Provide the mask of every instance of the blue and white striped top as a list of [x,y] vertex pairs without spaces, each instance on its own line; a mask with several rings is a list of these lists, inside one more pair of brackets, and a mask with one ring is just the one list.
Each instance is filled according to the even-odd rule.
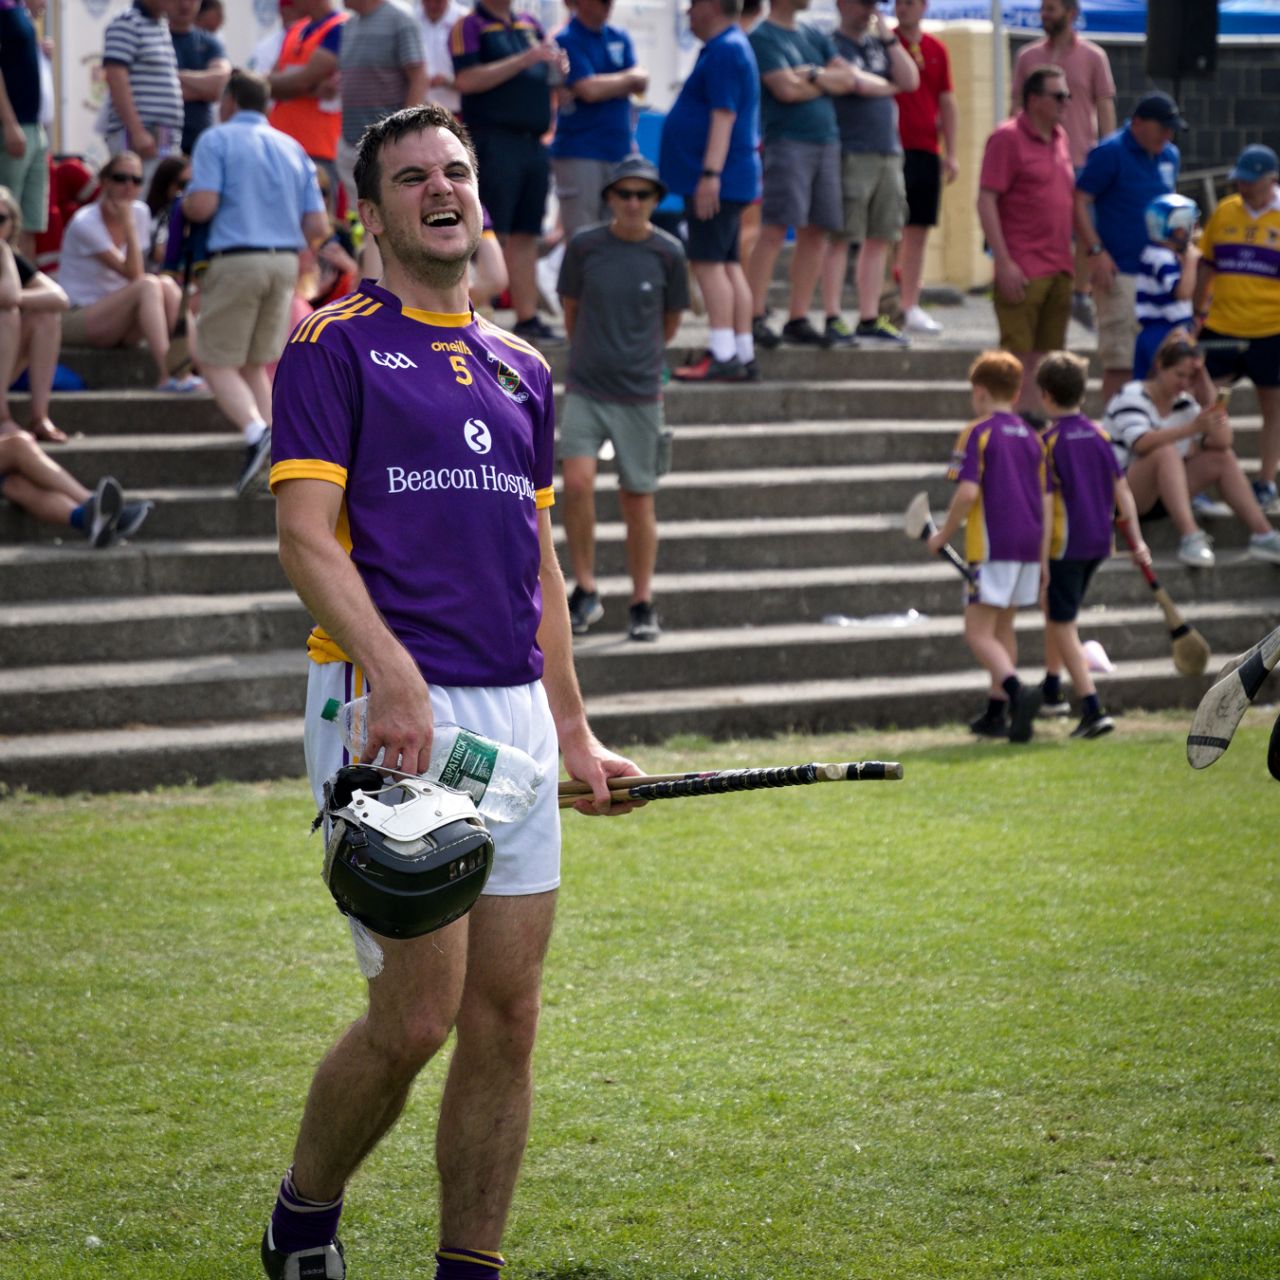
[[[165,126],[181,129],[184,121],[183,99],[175,52],[167,21],[154,18],[136,1],[133,7],[111,20],[105,29],[103,59],[104,65],[121,65],[127,68],[130,86],[136,108],[143,125],[149,128]],[[109,101],[106,125],[108,133],[124,127],[124,123]]]
[[1136,317],[1141,325],[1158,324],[1167,327],[1189,322],[1194,314],[1191,299],[1179,299],[1175,296],[1183,274],[1181,260],[1171,249],[1149,242],[1140,255],[1140,271],[1136,278]]

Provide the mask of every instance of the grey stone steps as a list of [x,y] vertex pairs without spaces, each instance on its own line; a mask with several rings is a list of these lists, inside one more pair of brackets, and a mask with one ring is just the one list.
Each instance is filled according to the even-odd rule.
[[[51,404],[51,416],[64,431],[92,436],[117,432],[153,435],[169,435],[175,433],[226,433],[229,425],[209,394],[173,394],[133,388],[55,394]],[[10,398],[17,421],[25,424],[29,415],[29,397],[14,394]]]
[[[285,649],[301,652],[312,623],[284,580],[276,590],[242,591],[229,587],[220,594],[162,593],[10,602],[0,615],[0,671],[82,661],[123,662]],[[817,623],[828,614],[859,618],[914,609],[936,620],[959,615],[962,587],[950,566],[924,556],[899,564],[853,564],[773,570],[753,568],[727,572],[659,573],[654,592],[668,636],[661,649],[690,644],[689,635],[715,630]],[[1215,611],[1231,608],[1230,601],[1269,600],[1280,588],[1280,572],[1228,552],[1211,575],[1186,570],[1165,556],[1156,563],[1162,580],[1190,615],[1204,619],[1205,634],[1216,647],[1226,643],[1216,634]],[[1102,568],[1091,586],[1090,601],[1094,609],[1137,609],[1156,617],[1148,587],[1127,561],[1119,557]],[[585,657],[601,647],[617,646],[624,629],[631,584],[620,572],[598,579],[606,616],[577,644]],[[101,553],[82,552],[89,564],[101,561]]]
[[[922,619],[909,626],[874,625],[849,627],[809,623],[672,632],[657,644],[638,644],[596,635],[574,644],[579,674],[587,699],[622,696],[633,690],[666,691],[677,698],[692,688],[733,682],[743,689],[822,678],[922,677],[966,667],[961,617],[953,616]],[[45,733],[145,724],[212,722],[288,714],[303,702],[308,661],[300,644],[288,649],[200,654],[196,656],[55,664],[0,670],[0,735],[19,735],[37,723]],[[1115,662],[1164,658],[1172,672],[1164,620],[1149,606],[1086,610],[1081,619],[1082,635],[1100,640]],[[1223,659],[1246,649],[1280,612],[1280,595],[1247,604],[1187,607],[1188,619],[1205,623],[1204,633]],[[1028,611],[1018,617],[1025,661],[1034,670],[1042,650],[1040,617]]]
[[[723,684],[589,697],[587,706],[596,732],[613,746],[659,741],[681,732],[716,738],[772,735],[785,729],[848,734],[844,758],[859,759],[858,729],[931,724],[966,719],[982,707],[987,685],[986,675],[970,667],[917,676],[877,676],[774,681],[757,685]],[[101,791],[219,780],[296,776],[302,772],[302,720],[295,715],[195,724],[81,730],[0,738],[0,786],[47,791]],[[1170,676],[1168,656],[1121,662],[1114,673],[1098,677],[1098,686],[1106,707],[1116,713],[1132,708],[1193,707],[1213,678],[1212,671],[1201,677]],[[1070,727],[1039,722],[1037,734],[1050,743],[1064,737]],[[1002,744],[989,744],[985,749],[1013,750]],[[1078,750],[1105,749],[1082,742]]]

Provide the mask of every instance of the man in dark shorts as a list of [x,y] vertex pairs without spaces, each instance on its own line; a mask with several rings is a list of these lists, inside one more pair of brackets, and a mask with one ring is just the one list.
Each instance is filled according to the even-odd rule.
[[568,71],[568,56],[559,44],[549,40],[533,15],[513,12],[511,0],[476,1],[475,10],[456,25],[450,42],[457,88],[462,97],[462,112],[474,141],[479,164],[481,201],[488,210],[507,262],[511,300],[517,318],[512,332],[529,341],[552,343],[564,340],[538,316],[537,250],[550,183],[550,156],[541,139],[551,127],[551,85],[562,83]]
[[708,311],[708,351],[694,364],[676,369],[674,376],[681,381],[732,381],[757,376],[752,328],[752,296],[739,256],[739,233],[742,211],[761,192],[758,135],[759,78],[754,54],[737,21],[741,0],[697,0],[689,10],[691,30],[705,45],[663,125],[659,167],[665,184],[685,199],[689,258]]

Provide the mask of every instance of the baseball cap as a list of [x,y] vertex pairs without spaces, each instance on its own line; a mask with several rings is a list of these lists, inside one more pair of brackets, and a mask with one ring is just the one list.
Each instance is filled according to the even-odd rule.
[[660,201],[667,195],[668,190],[665,184],[661,181],[658,170],[650,161],[640,154],[635,154],[625,158],[615,166],[606,185],[602,189],[602,196],[615,184],[629,178],[649,182],[657,188]]
[[1280,162],[1275,151],[1265,145],[1253,144],[1243,150],[1227,178],[1233,181],[1255,181],[1268,175],[1280,173]]
[[1187,123],[1181,115],[1177,104],[1171,96],[1161,91],[1154,91],[1144,95],[1138,102],[1132,113],[1132,118],[1156,120],[1167,127],[1181,130],[1188,127]]

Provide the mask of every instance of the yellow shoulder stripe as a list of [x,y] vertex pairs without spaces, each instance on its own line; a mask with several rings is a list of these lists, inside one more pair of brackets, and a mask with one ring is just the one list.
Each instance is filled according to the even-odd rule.
[[382,307],[382,302],[357,294],[349,298],[316,311],[295,330],[291,342],[315,342],[328,324],[336,320],[345,320],[360,316],[371,315]]
[[550,373],[550,367],[548,361],[538,349],[478,314],[476,320],[479,327],[485,332],[491,334],[506,345],[517,351],[535,358]]

